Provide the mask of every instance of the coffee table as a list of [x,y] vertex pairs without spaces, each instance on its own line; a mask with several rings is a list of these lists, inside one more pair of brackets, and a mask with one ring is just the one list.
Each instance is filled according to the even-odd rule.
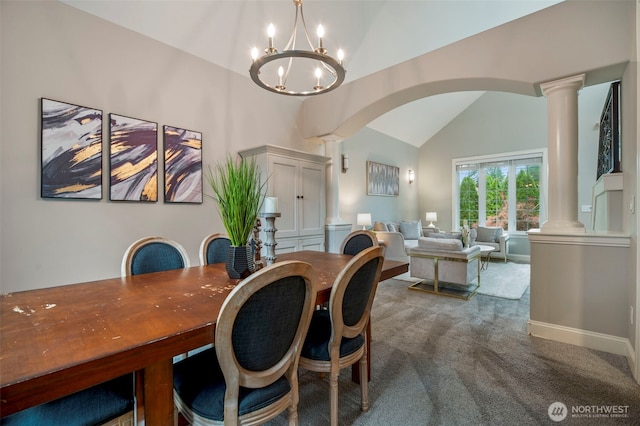
[[480,248],[481,254],[481,269],[485,271],[488,267],[491,255],[492,252],[495,251],[495,247],[491,246],[483,245],[475,245]]

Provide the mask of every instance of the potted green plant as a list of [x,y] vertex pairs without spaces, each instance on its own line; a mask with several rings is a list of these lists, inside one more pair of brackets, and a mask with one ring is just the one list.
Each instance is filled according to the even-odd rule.
[[216,163],[214,167],[209,166],[205,173],[209,185],[213,191],[213,197],[217,202],[221,219],[231,243],[226,265],[227,272],[230,278],[245,278],[255,270],[255,264],[251,246],[249,243],[251,234],[256,223],[257,217],[265,195],[263,190],[266,182],[262,182],[260,170],[254,158],[240,158],[236,161],[229,154],[225,161]]

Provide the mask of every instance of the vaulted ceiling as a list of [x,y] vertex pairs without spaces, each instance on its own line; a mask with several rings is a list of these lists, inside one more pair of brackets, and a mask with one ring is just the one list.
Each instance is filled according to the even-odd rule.
[[[333,56],[339,47],[345,51],[346,84],[355,80],[550,6],[560,1],[552,0],[304,0],[304,17],[311,34],[320,22],[326,29],[325,46]],[[250,50],[253,46],[266,47],[266,26],[272,22],[277,30],[274,44],[282,49],[291,34],[296,10],[291,0],[62,0],[65,3],[199,57],[249,78]],[[370,128],[412,145],[419,147],[477,99],[483,92],[460,92],[434,96],[409,103],[383,115],[368,124]]]

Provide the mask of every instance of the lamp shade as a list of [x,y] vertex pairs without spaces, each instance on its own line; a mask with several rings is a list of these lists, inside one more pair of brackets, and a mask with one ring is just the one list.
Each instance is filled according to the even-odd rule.
[[432,223],[436,221],[437,221],[437,212],[426,212],[426,221],[430,222],[428,226],[430,227],[434,227],[436,226]]
[[357,224],[358,226],[362,226],[364,231],[366,226],[370,226],[371,224],[371,214],[369,213],[358,213],[357,216]]

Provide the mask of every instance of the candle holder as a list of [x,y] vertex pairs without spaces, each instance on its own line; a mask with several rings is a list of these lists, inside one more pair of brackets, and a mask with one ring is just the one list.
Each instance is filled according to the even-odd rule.
[[275,237],[275,234],[277,230],[275,226],[275,220],[277,217],[281,217],[281,213],[268,213],[264,212],[259,214],[260,217],[265,219],[266,225],[263,229],[266,235],[266,240],[264,243],[266,250],[266,254],[264,257],[267,266],[273,264],[276,259],[275,252],[275,248],[277,244]]

